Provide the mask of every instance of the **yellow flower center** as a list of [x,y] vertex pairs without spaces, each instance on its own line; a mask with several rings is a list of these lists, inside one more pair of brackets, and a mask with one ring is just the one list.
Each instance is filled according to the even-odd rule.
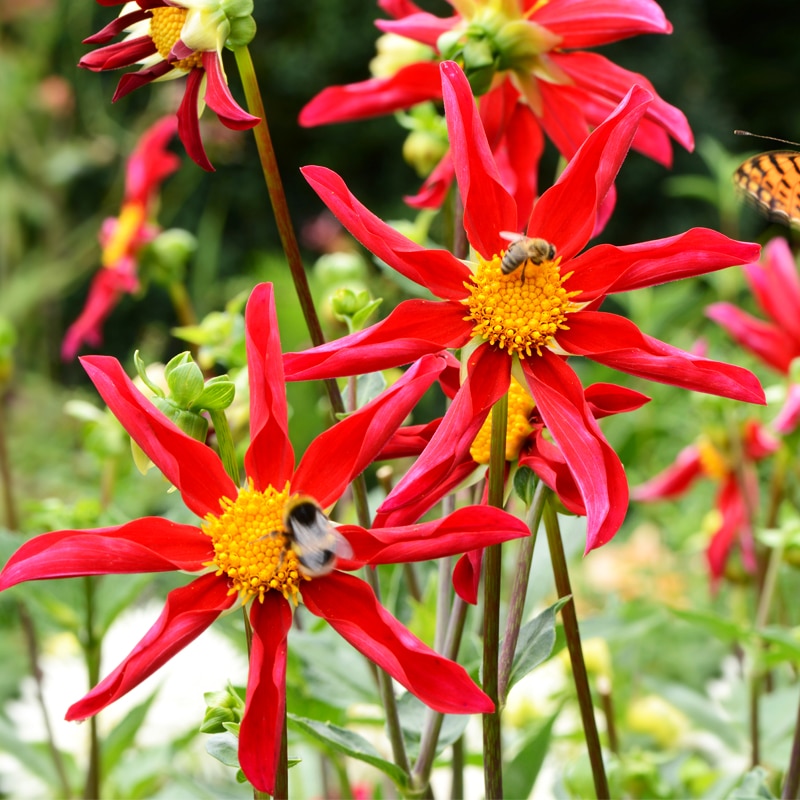
[[708,437],[704,436],[697,441],[699,462],[704,473],[709,477],[720,481],[726,478],[730,470],[730,468],[726,457],[720,449],[714,445]]
[[[508,410],[505,459],[509,461],[516,461],[523,445],[533,429],[529,419],[535,405],[532,398],[513,376],[508,393]],[[479,464],[488,464],[490,459],[491,427],[491,413],[484,422],[470,449],[470,456]]]
[[[167,59],[172,48],[180,39],[187,14],[189,9],[174,7],[159,7],[151,10],[152,15],[149,34],[162,58]],[[186,58],[171,63],[175,68],[188,71],[193,68],[202,67],[202,53],[196,52]]]
[[568,329],[567,314],[580,308],[570,300],[580,291],[566,292],[561,283],[573,273],[561,276],[559,267],[561,259],[545,260],[538,264],[528,258],[512,273],[504,275],[501,270],[502,253],[488,261],[478,255],[479,263],[470,283],[464,283],[470,296],[462,301],[469,309],[469,314],[463,319],[474,321],[474,335],[521,358],[540,355],[543,347],[547,347],[558,331]]
[[123,257],[133,249],[135,239],[145,222],[145,207],[140,203],[131,202],[124,205],[118,218],[112,234],[102,250],[102,265],[107,268],[116,268]]
[[301,580],[309,580],[299,570],[297,557],[290,547],[283,522],[284,507],[289,497],[289,483],[280,492],[270,485],[264,492],[255,491],[251,480],[246,488],[240,489],[236,499],[221,498],[222,511],[219,515],[209,514],[200,527],[212,540],[216,557],[208,564],[217,567],[217,576],[226,575],[230,582],[229,594],[240,593],[243,603],[256,597],[261,603],[267,590],[277,590],[296,604]]

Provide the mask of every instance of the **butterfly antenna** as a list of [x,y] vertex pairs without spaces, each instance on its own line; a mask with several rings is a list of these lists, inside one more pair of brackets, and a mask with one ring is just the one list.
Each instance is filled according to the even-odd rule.
[[798,147],[800,147],[800,143],[775,137],[757,134],[747,131],[736,129],[733,134],[737,135],[748,136],[786,144]]

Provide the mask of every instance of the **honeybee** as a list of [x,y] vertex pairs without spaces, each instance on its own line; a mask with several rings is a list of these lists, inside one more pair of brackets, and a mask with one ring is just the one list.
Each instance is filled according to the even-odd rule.
[[[553,260],[556,255],[556,249],[554,245],[544,239],[524,236],[518,234],[504,232],[500,235],[512,242],[503,256],[500,267],[503,274],[507,275],[512,273],[528,260],[535,264],[540,264],[547,260]],[[524,282],[524,269],[521,274],[521,278]]]
[[352,558],[353,552],[349,542],[337,532],[317,502],[308,495],[299,494],[290,498],[285,505],[283,520],[286,535],[305,575],[309,577],[319,577],[327,574],[334,569],[337,557]]

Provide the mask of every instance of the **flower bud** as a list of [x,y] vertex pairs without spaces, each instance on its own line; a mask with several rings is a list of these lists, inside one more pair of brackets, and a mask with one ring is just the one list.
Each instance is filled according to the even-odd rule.
[[416,62],[433,60],[434,51],[429,47],[406,37],[391,33],[387,33],[380,36],[376,42],[376,55],[370,62],[369,67],[371,75],[376,78],[388,78],[393,76],[402,68]]

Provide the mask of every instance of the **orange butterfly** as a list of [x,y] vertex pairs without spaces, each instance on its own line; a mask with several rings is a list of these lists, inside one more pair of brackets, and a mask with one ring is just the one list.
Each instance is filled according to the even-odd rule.
[[[739,166],[734,175],[734,183],[772,220],[800,226],[800,152],[790,151],[771,151],[749,158]],[[738,134],[755,135],[742,131],[734,131]]]

